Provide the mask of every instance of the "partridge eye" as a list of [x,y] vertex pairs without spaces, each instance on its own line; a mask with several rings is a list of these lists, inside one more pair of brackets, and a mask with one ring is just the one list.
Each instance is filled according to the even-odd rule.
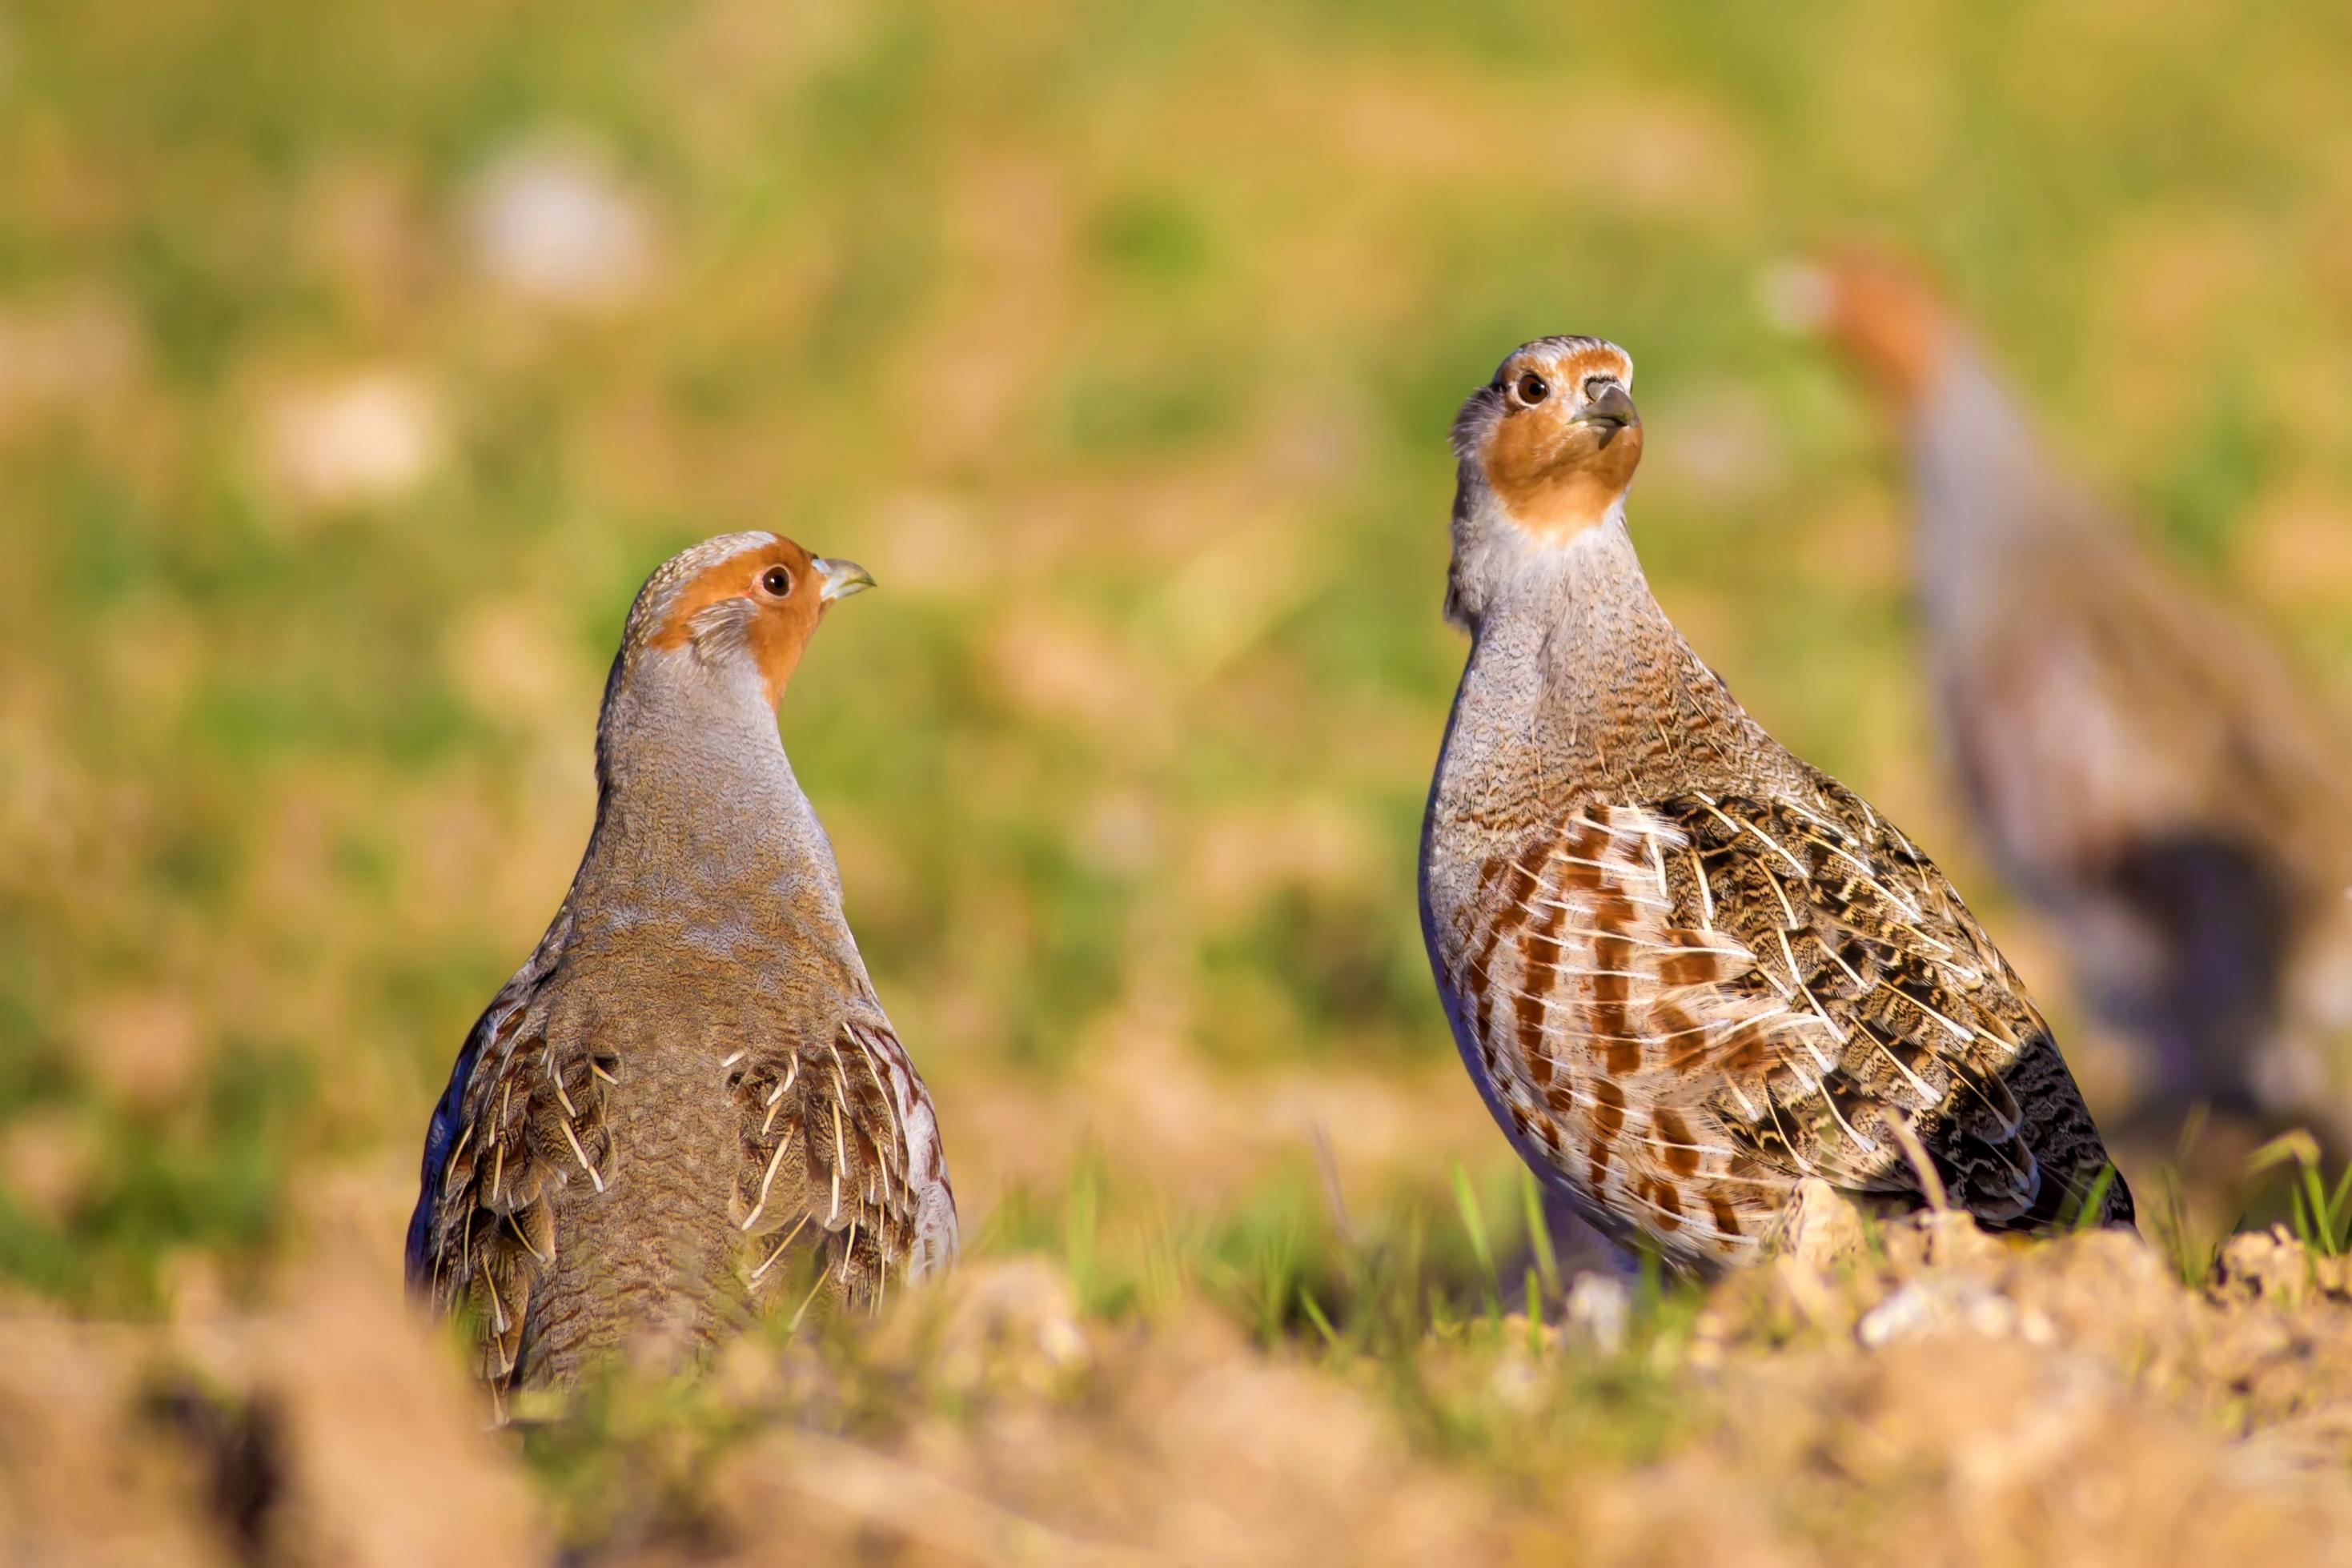
[[768,569],[761,580],[761,586],[768,594],[780,599],[788,596],[793,587],[793,579],[787,569],[778,566]]
[[1550,388],[1543,378],[1532,372],[1521,374],[1515,385],[1515,392],[1522,402],[1531,405],[1541,402],[1549,394]]

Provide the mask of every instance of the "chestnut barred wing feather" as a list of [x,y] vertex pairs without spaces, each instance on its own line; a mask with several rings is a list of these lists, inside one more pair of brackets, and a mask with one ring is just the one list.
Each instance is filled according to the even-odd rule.
[[2087,1190],[2080,1150],[2066,1148],[2054,1180],[2011,1081],[2021,1062],[2056,1053],[2012,975],[1928,861],[1865,805],[1824,779],[1813,800],[1690,793],[1647,803],[1588,802],[1558,831],[1484,865],[1454,983],[1475,1048],[1517,1136],[1601,1212],[1626,1218],[1670,1254],[1689,1260],[1738,1258],[1761,1243],[1793,1181],[1813,1175],[1856,1192],[1915,1199],[1922,1184],[1897,1125],[1915,1133],[1953,1199],[1995,1225],[2053,1218],[2065,1190]]

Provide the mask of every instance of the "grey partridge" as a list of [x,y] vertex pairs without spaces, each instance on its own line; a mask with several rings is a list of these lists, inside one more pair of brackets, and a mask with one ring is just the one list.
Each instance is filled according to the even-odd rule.
[[1933,862],[1871,806],[1776,743],[1692,652],[1651,594],[1627,528],[1624,501],[1643,449],[1629,356],[1599,339],[1562,336],[1525,344],[1464,405],[1453,434],[1459,468],[1446,613],[1472,640],[1429,800],[1420,860],[1423,924],[1439,989],[1465,1062],[1496,1119],[1533,1170],[1604,1232],[1698,1272],[1751,1260],[1781,1230],[1800,1182],[1815,1176],[1879,1209],[1944,1200],[1997,1228],[2132,1220],[2132,1205],[2048,1029],[2011,969]]
[[863,570],[767,533],[739,533],[696,545],[653,572],[630,610],[597,726],[595,825],[574,880],[544,937],[468,1034],[429,1127],[405,1260],[411,1287],[443,1312],[462,1311],[477,1341],[480,1375],[497,1394],[569,1382],[597,1358],[648,1346],[676,1360],[782,1298],[863,1305],[946,1264],[957,1249],[957,1218],[930,1097],[884,1013],[845,916],[836,861],[781,744],[775,709],[829,604],[872,583]]
[[2054,918],[2094,1009],[2147,1051],[2160,1106],[2202,1101],[2264,1121],[2301,1115],[2352,1138],[2352,740],[2261,635],[2144,547],[2135,529],[2052,463],[2028,415],[1920,277],[1886,257],[1855,251],[1811,271],[1801,302],[1886,404],[1907,448],[1916,522],[1916,559],[1925,643],[1948,753],[1982,838],[2019,890]]

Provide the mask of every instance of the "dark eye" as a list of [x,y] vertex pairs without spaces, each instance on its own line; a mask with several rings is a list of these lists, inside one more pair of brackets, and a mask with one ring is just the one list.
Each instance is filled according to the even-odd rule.
[[1523,403],[1531,405],[1539,403],[1547,398],[1550,389],[1543,378],[1531,371],[1521,375],[1514,385],[1516,394]]
[[761,587],[769,594],[779,599],[787,598],[793,585],[793,580],[790,572],[782,566],[772,566],[766,570],[761,579]]

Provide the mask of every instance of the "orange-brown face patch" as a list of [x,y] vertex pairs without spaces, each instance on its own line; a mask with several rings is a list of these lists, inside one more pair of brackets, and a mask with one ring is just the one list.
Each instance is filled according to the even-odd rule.
[[1885,398],[1900,411],[1908,412],[1939,373],[1948,356],[1949,336],[1941,307],[1930,287],[1916,273],[1880,255],[1853,251],[1832,259],[1822,269],[1828,291],[1822,329],[1848,355]]
[[[748,599],[755,608],[747,632],[748,646],[759,668],[768,702],[778,702],[823,612],[822,582],[806,550],[787,538],[774,544],[740,553],[698,574],[677,590],[667,615],[648,642],[655,648],[678,649],[692,642],[694,619],[713,606],[735,599]],[[781,568],[791,575],[791,588],[780,600],[762,585],[772,568]]]
[[1512,387],[1530,371],[1544,379],[1550,390],[1543,402],[1523,407],[1516,395],[1482,455],[1485,477],[1515,521],[1540,536],[1563,539],[1600,521],[1630,483],[1642,455],[1643,434],[1638,423],[1610,432],[1575,420],[1576,391],[1589,375],[1607,373],[1630,388],[1631,366],[1617,351],[1597,347],[1581,349],[1555,360],[1531,354],[1511,361],[1505,371],[1504,386]]

